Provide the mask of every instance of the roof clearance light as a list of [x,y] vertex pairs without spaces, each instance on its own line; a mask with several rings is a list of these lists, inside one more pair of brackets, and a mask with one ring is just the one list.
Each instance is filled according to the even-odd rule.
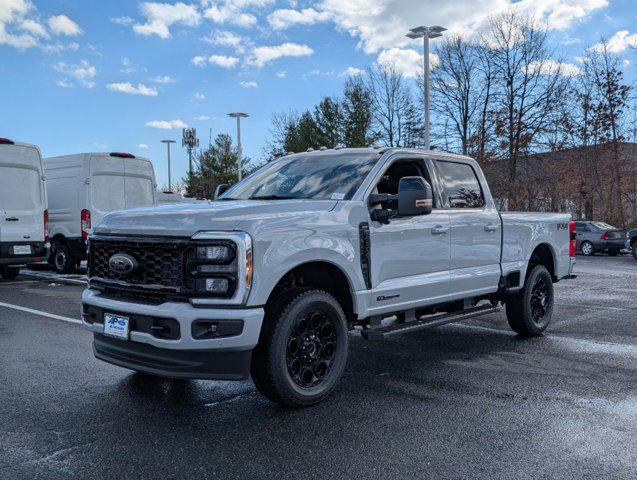
[[132,159],[136,158],[135,155],[129,153],[123,152],[113,152],[109,154],[111,157],[128,158],[132,158]]

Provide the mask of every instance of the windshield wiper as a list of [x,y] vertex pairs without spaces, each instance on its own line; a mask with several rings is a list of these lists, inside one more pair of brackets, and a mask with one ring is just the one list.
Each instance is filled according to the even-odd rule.
[[263,195],[259,196],[254,196],[247,198],[250,200],[280,200],[301,199],[305,197],[297,196],[275,195]]

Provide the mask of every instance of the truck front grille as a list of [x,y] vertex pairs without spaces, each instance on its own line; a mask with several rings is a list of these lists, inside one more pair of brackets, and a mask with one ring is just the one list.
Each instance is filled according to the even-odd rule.
[[[89,240],[88,276],[90,284],[102,284],[112,286],[126,286],[137,287],[146,290],[173,292],[185,292],[194,287],[187,282],[184,276],[184,267],[189,252],[194,250],[194,246],[186,239],[147,239],[95,237]],[[114,254],[126,254],[135,259],[139,266],[132,274],[120,274],[113,271],[108,264]]]

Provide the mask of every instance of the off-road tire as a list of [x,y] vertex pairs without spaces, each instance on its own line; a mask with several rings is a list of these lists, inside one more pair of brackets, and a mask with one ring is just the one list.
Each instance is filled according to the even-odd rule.
[[7,280],[12,280],[18,277],[20,271],[20,267],[8,267],[4,266],[6,267],[0,267],[0,277]]
[[[554,293],[551,275],[544,266],[536,265],[528,272],[522,291],[509,297],[506,301],[506,314],[508,322],[513,331],[522,336],[529,337],[541,335],[551,321],[554,305]],[[538,310],[545,312],[538,319]],[[543,294],[537,290],[540,283]],[[545,305],[540,299],[545,298]]]
[[[294,289],[283,294],[274,302],[266,307],[266,312],[258,344],[253,351],[251,367],[251,375],[258,391],[272,401],[287,407],[303,407],[318,403],[328,396],[334,389],[343,373],[347,359],[348,349],[347,320],[342,308],[335,298],[327,292],[316,289]],[[332,341],[334,349],[327,371],[321,378],[317,376],[313,378],[319,384],[306,387],[298,384],[299,379],[293,378],[290,362],[290,344],[295,338],[299,324],[308,315],[313,315],[318,311],[332,327],[334,336]]]

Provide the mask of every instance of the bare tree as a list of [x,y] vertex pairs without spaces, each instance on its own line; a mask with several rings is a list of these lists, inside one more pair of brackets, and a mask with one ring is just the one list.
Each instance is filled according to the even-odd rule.
[[368,70],[368,86],[371,98],[373,122],[375,129],[378,133],[378,137],[388,146],[411,146],[415,142],[414,133],[416,123],[416,114],[410,89],[403,75],[391,64],[382,64]]

